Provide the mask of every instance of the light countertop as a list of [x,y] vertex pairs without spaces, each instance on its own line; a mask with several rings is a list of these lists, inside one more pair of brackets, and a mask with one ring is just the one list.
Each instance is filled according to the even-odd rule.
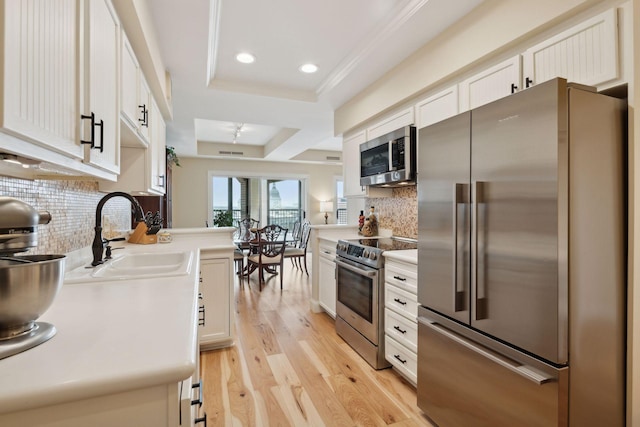
[[400,250],[384,251],[383,256],[390,259],[395,259],[409,263],[417,265],[417,249],[408,249],[406,250]]
[[57,334],[47,342],[16,355],[0,360],[0,413],[4,413],[77,400],[163,384],[177,383],[191,376],[196,368],[198,343],[197,325],[198,305],[199,251],[204,250],[233,250],[229,233],[228,243],[223,239],[217,238],[207,229],[172,230],[174,241],[167,244],[137,245],[114,241],[113,246],[125,246],[122,250],[114,251],[114,257],[129,253],[189,251],[194,257],[189,275],[160,278],[65,284],[49,309],[38,321],[49,322],[57,328]]

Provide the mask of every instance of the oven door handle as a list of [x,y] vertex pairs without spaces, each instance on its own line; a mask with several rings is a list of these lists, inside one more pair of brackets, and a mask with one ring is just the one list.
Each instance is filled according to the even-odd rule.
[[375,277],[378,273],[378,271],[374,269],[366,269],[361,267],[357,267],[347,263],[338,259],[335,260],[336,264],[337,265],[351,271],[364,276],[371,277]]

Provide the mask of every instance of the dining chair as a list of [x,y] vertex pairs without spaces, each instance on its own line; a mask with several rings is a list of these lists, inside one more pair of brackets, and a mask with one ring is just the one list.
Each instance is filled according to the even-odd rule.
[[236,241],[247,242],[255,238],[255,231],[259,226],[259,220],[257,220],[247,217],[237,221],[237,234],[235,239]]
[[297,247],[300,237],[301,227],[301,223],[300,221],[296,221],[293,225],[292,233],[290,234],[290,238],[287,243],[288,248],[289,247]]
[[304,263],[304,269],[307,275],[309,276],[306,257],[311,228],[309,221],[305,221],[300,228],[300,236],[295,247],[287,246],[285,249],[284,258],[290,258],[292,263],[296,266],[296,268],[302,269],[302,263]]
[[253,271],[258,270],[259,278],[259,288],[260,292],[264,281],[264,271],[274,274],[280,274],[280,288],[283,289],[283,264],[286,241],[287,229],[275,224],[270,224],[256,231],[257,239],[251,242],[251,250],[247,260],[247,267],[249,276]]

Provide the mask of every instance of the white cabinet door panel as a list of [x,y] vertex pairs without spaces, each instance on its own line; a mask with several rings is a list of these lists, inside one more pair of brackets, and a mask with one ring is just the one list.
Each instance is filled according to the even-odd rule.
[[538,84],[556,77],[562,77],[572,82],[596,86],[619,77],[618,54],[617,16],[615,7],[549,39],[525,51],[523,61],[525,84]]
[[351,196],[361,196],[365,194],[365,188],[360,185],[360,144],[366,142],[366,133],[364,130],[343,140],[343,166],[344,188],[344,194],[346,197]]
[[320,246],[321,253],[319,257],[319,273],[318,277],[319,285],[319,304],[328,314],[335,318],[336,312],[336,293],[335,270],[335,263],[332,259],[336,253],[330,254],[331,251]]
[[410,107],[384,119],[373,125],[367,128],[367,140],[371,140],[405,126],[412,125],[414,122],[414,111],[413,107]]
[[427,126],[458,114],[459,110],[459,101],[458,86],[454,85],[436,94],[430,96],[418,102],[415,107],[416,113],[416,128],[420,129]]
[[521,57],[518,55],[493,66],[461,82],[459,87],[460,95],[460,112],[468,111],[493,101],[509,95],[514,92],[521,89]]
[[95,143],[102,149],[87,147],[86,162],[114,173],[120,173],[119,106],[118,102],[119,48],[119,21],[110,0],[90,0],[89,5],[89,34],[88,71],[86,77],[88,81],[89,111],[95,115],[96,124],[95,135]]
[[204,313],[200,313],[203,325],[201,326],[200,341],[201,347],[216,345],[222,342],[226,342],[231,340],[231,287],[230,282],[231,266],[231,262],[229,258],[215,258],[211,259],[203,258],[201,261],[201,281],[200,292],[202,296],[201,302],[204,307]]
[[83,151],[78,138],[80,115],[78,101],[79,91],[78,60],[78,41],[81,37],[76,22],[79,11],[76,0],[38,1],[4,1],[4,78],[3,83],[4,97],[1,116],[2,126],[6,131],[73,158],[82,159]]

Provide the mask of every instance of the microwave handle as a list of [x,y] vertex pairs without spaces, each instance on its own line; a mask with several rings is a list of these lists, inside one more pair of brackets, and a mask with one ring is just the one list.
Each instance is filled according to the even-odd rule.
[[392,171],[395,170],[393,164],[393,148],[397,141],[393,140],[389,140],[387,146],[388,144],[388,171]]

